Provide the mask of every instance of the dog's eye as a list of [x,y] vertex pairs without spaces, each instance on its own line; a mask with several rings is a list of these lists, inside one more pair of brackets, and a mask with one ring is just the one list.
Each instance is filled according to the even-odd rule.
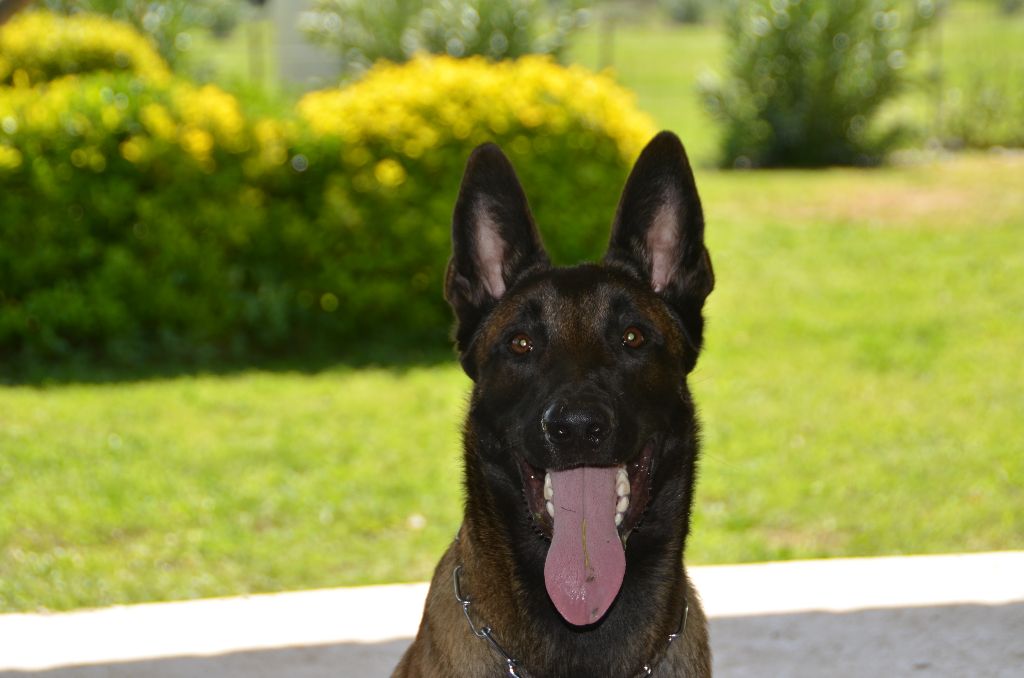
[[642,347],[645,342],[645,338],[641,331],[637,327],[631,326],[625,330],[622,338],[622,342],[624,346],[635,349]]
[[529,336],[523,333],[517,333],[511,340],[509,346],[512,352],[518,355],[524,355],[532,351],[534,346],[532,341]]

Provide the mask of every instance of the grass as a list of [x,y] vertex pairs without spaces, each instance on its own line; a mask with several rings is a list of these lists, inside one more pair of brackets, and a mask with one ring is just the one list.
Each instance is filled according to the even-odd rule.
[[998,10],[998,3],[985,0],[959,0],[950,4],[948,18],[939,25],[939,31],[928,38],[925,47],[932,59],[940,64],[945,87],[967,88],[978,79],[979,74],[984,74],[985,80],[1003,87],[1019,86],[1020,80],[1024,75],[1024,56],[1018,47],[1024,39],[1024,11],[1020,10],[1010,16]]
[[227,377],[198,376],[124,384],[4,388],[0,398],[0,611],[47,608],[61,609],[128,601],[201,597],[236,592],[422,578],[458,521],[457,423],[465,384],[458,372],[448,366],[440,368],[338,370],[316,375],[256,372]]
[[[751,173],[698,172],[718,284],[708,303],[708,347],[691,379],[704,423],[705,441],[689,559],[697,564],[786,558],[964,551],[1024,548],[1024,285],[1024,201],[1020,189],[1024,156],[964,155],[873,170]],[[452,360],[402,367],[252,370],[225,374],[165,376],[95,383],[59,375],[50,382],[0,386],[0,612],[78,607],[263,591],[425,579],[459,523],[461,505],[458,430],[469,382]],[[709,28],[656,29],[637,26],[618,32],[616,70],[663,126],[679,130],[699,165],[714,159],[714,129],[700,111],[691,86],[704,63],[714,64],[724,46]],[[585,34],[574,54],[583,63],[596,63],[596,39]]]
[[[720,135],[709,117],[705,114],[695,89],[701,73],[722,62],[725,46],[724,35],[707,25],[689,26],[675,26],[641,23],[623,25],[615,30],[611,68],[617,79],[636,93],[638,106],[653,116],[659,124],[676,132],[685,142],[690,159],[698,165],[713,165]],[[595,70],[603,66],[601,59],[600,35],[596,29],[583,33],[573,46],[572,60]]]
[[723,562],[784,558],[1010,549],[1024,547],[1024,454],[1020,414],[1024,409],[1024,362],[1017,359],[1024,335],[1024,289],[1016,281],[1024,267],[1024,205],[1011,186],[1024,161],[964,158],[948,163],[871,172],[840,170],[822,173],[777,172],[767,175],[710,175],[704,183],[709,216],[708,237],[721,284],[710,299],[708,351],[694,376],[694,387],[706,419],[705,455],[691,555],[700,561]]
[[[1024,266],[1024,204],[1014,186],[1024,167],[1020,157],[965,156],[950,161],[872,171],[701,173],[709,237],[719,283],[709,302],[708,348],[691,380],[705,423],[705,445],[689,559],[700,564],[789,558],[1009,549],[1024,546],[1024,447],[1020,414],[1024,409],[1024,288],[1018,282]],[[425,579],[457,526],[461,509],[458,432],[468,382],[453,361],[407,368],[334,368],[314,374],[254,371],[226,376],[186,376],[125,383],[10,386],[0,389],[0,610],[53,609],[259,591]]]

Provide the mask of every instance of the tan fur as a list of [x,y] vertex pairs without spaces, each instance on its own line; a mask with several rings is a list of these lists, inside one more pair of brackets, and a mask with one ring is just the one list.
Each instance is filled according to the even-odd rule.
[[[416,638],[393,673],[393,678],[481,678],[507,675],[505,662],[486,640],[474,636],[454,594],[452,574],[456,566],[462,563],[464,572],[460,576],[463,593],[472,600],[470,610],[475,624],[492,626],[500,643],[519,661],[522,674],[531,678],[544,678],[542,674],[532,672],[527,661],[516,652],[518,641],[529,642],[531,631],[528,618],[516,613],[515,591],[505,586],[495,586],[495,582],[510,581],[507,563],[504,567],[497,558],[477,553],[464,527],[458,539],[448,549],[435,570],[425,605],[423,618]],[[711,676],[711,657],[705,616],[696,592],[687,577],[685,583],[689,610],[683,634],[664,651],[669,631],[651,635],[650,660],[658,660],[653,676],[660,677],[706,678]],[[678,624],[679,616],[673,616],[668,628]],[[484,573],[485,577],[473,576],[471,572]]]

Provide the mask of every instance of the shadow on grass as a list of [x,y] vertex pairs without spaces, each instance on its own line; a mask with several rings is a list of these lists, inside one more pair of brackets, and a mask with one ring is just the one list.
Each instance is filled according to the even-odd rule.
[[[1024,648],[1019,643],[1024,634],[1024,601],[1000,605],[965,604],[862,610],[840,613],[814,612],[711,618],[710,631],[717,678],[784,676],[789,678],[887,676],[1017,676],[1024,661]],[[347,676],[388,676],[411,641],[401,639],[375,643],[343,642],[332,644],[234,652],[215,656],[186,656],[66,667],[37,671],[0,671],[6,677],[38,676],[49,678],[123,678],[145,676],[150,678],[241,677],[337,678]],[[466,629],[466,642],[476,642]],[[369,614],[373,611],[350,611],[355,614]]]
[[378,367],[401,372],[415,367],[454,364],[458,361],[451,343],[436,340],[419,342],[373,340],[364,345],[331,349],[296,349],[294,353],[226,358],[173,358],[165,360],[102,360],[94,358],[76,358],[50,362],[39,360],[11,360],[0,358],[0,386],[28,386],[41,387],[80,384],[111,384],[204,375],[224,376],[250,371],[287,372],[312,375],[337,369]]

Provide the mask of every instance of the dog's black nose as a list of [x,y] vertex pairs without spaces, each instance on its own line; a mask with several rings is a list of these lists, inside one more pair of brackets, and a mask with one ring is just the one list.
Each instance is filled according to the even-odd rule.
[[581,443],[596,448],[608,437],[612,426],[612,413],[608,408],[596,403],[573,403],[558,401],[548,406],[542,416],[541,425],[547,440],[555,447],[569,447]]

